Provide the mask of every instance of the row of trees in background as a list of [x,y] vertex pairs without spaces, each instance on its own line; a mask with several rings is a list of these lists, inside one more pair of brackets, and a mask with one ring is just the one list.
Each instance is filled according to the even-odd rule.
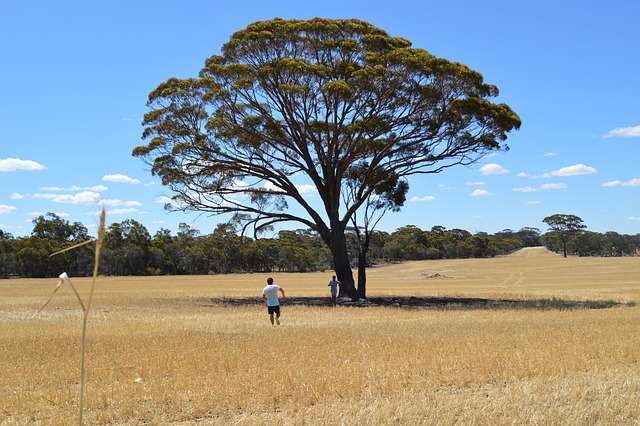
[[[109,226],[103,243],[99,269],[101,274],[119,276],[132,275],[197,274],[243,272],[302,272],[334,269],[331,252],[317,234],[308,230],[283,230],[272,238],[256,239],[240,236],[233,223],[221,223],[209,234],[205,235],[186,224],[181,224],[176,235],[163,228],[152,236],[144,226],[135,220],[129,219]],[[537,228],[524,228],[518,231],[506,229],[495,234],[480,232],[473,234],[463,229],[448,229],[437,225],[426,231],[414,226],[405,226],[391,233],[379,231],[372,232],[366,266],[412,260],[466,258],[485,258],[509,253],[520,248],[543,245],[559,253],[566,247],[567,253],[582,256],[617,256],[636,255],[640,249],[640,234],[632,236],[609,232],[603,234],[579,230],[565,234],[553,229],[549,223],[551,230],[543,235]],[[16,276],[33,278],[56,277],[64,271],[73,276],[88,276],[92,273],[94,254],[91,244],[69,250],[54,256],[52,254],[91,238],[85,226],[78,222],[70,223],[52,213],[33,219],[34,226],[31,236],[16,238],[0,229],[0,277]],[[346,233],[350,264],[357,264],[359,251],[358,237],[353,229]]]

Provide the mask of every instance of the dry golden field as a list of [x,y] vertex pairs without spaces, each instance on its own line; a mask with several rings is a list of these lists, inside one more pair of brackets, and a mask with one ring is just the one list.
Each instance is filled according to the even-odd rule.
[[[368,296],[420,296],[456,299],[473,298],[556,301],[538,308],[533,305],[473,307],[462,304],[424,308],[327,306],[284,305],[281,327],[271,327],[266,310],[261,304],[230,305],[216,302],[224,298],[259,298],[268,274],[243,274],[222,276],[98,278],[88,321],[83,419],[86,425],[426,425],[640,425],[640,258],[564,258],[535,247],[502,258],[411,262],[368,270]],[[78,423],[80,354],[83,313],[71,288],[64,285],[45,309],[36,313],[51,295],[58,278],[42,280],[0,280],[0,425],[65,425]],[[271,274],[292,300],[304,296],[326,296],[331,272],[299,274]],[[620,304],[607,309],[565,309],[564,301],[612,301]],[[82,297],[86,297],[91,280],[71,278]]]

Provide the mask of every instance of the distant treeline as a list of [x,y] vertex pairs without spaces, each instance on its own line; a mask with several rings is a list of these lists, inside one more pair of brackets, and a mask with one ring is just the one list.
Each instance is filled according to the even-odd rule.
[[[173,274],[177,275],[242,272],[306,272],[332,269],[330,252],[320,238],[309,230],[280,231],[275,237],[255,239],[240,235],[231,223],[220,223],[211,234],[204,235],[186,224],[180,224],[177,234],[173,235],[169,230],[161,229],[152,236],[143,225],[134,220],[128,220],[108,226],[101,252],[99,270],[102,275],[124,276]],[[463,229],[448,229],[437,225],[426,231],[414,226],[405,226],[391,233],[376,230],[372,235],[367,261],[371,265],[412,260],[468,258],[487,258],[509,253],[521,248],[544,245],[556,252],[562,252],[562,243],[556,234],[550,232],[543,234],[536,228],[524,228],[518,231],[506,229],[494,234],[480,232],[473,234]],[[56,277],[65,271],[71,276],[88,276],[92,274],[94,258],[93,243],[54,255],[50,255],[92,238],[85,226],[78,222],[70,223],[50,212],[33,220],[34,227],[30,236],[16,238],[0,229],[0,277],[22,277],[35,278]],[[640,234],[630,236],[609,232],[603,234],[586,231],[574,236],[567,244],[568,253],[581,256],[629,256],[638,254],[640,247]],[[359,245],[354,232],[347,235],[352,263],[357,263]]]

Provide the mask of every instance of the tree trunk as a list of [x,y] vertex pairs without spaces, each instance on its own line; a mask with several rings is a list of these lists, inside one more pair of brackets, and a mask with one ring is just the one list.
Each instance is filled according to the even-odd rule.
[[357,290],[359,298],[366,299],[366,252],[361,250],[358,256],[358,283]]
[[351,298],[353,300],[358,300],[358,294],[355,288],[353,274],[350,265],[345,235],[338,235],[334,234],[332,237],[332,252],[335,270],[337,278],[340,283],[339,295],[342,297],[346,296]]
[[366,260],[370,245],[370,240],[371,234],[365,229],[364,238],[363,242],[359,235],[360,245],[360,250],[358,256],[358,294],[360,298],[366,298],[366,268],[367,264]]

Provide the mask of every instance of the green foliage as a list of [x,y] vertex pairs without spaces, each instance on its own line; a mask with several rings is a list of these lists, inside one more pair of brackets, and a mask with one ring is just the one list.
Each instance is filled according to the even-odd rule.
[[582,232],[587,226],[583,224],[583,220],[577,216],[564,214],[554,214],[543,219],[543,222],[549,225],[549,231],[555,234],[560,240],[562,242],[564,257],[567,257],[567,244],[569,240]]
[[92,271],[93,259],[93,249],[87,245],[72,251],[65,252],[55,257],[49,257],[54,253],[90,239],[87,233],[87,228],[79,222],[71,224],[51,212],[36,218],[32,221],[34,227],[30,237],[14,239],[10,234],[0,233],[0,276],[20,275],[25,277],[38,278],[57,276],[64,271],[76,275],[90,275]]
[[573,234],[575,234],[586,228],[582,219],[575,215],[559,214],[553,214],[555,215],[548,216],[543,219],[543,222],[549,225],[550,231],[558,233],[561,238],[565,238]]
[[34,225],[32,233],[34,237],[44,238],[60,242],[71,241],[82,241],[88,239],[87,228],[79,223],[69,224],[69,222],[59,217],[53,213],[46,213],[48,214],[39,216],[32,221]]

